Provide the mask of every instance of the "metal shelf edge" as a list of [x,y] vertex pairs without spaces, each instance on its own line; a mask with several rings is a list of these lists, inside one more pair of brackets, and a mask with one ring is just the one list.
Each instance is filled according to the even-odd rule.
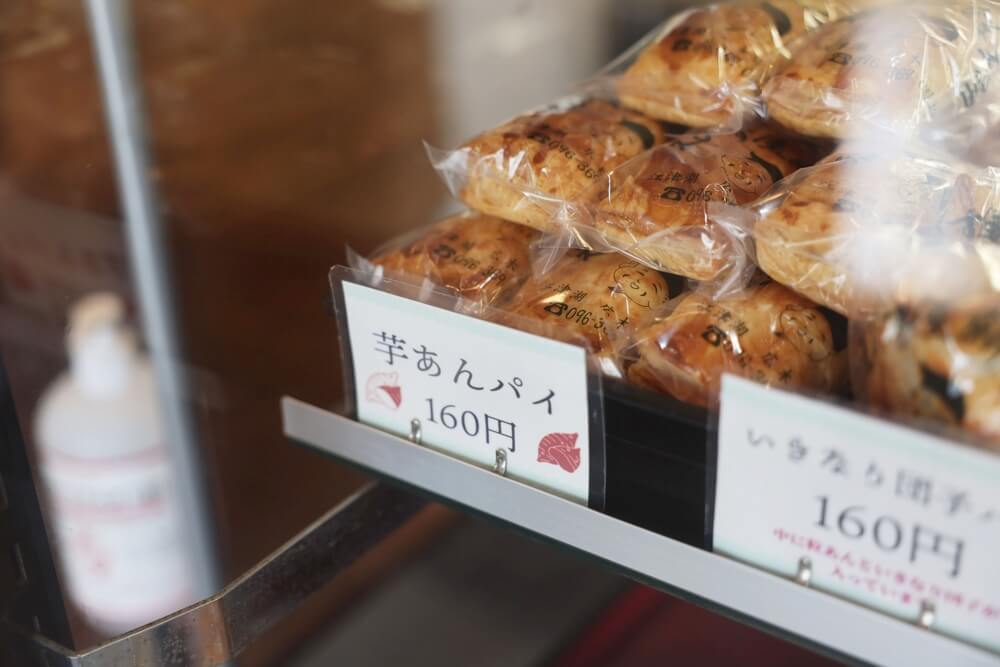
[[281,399],[285,436],[382,474],[604,560],[630,572],[712,603],[732,612],[799,637],[848,658],[881,665],[934,665],[951,664],[1000,666],[1000,657],[881,613],[808,588],[748,565],[692,547],[456,459],[290,397]]

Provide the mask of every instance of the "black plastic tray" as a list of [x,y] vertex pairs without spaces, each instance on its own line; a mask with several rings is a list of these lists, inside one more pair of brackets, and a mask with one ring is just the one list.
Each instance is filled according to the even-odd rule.
[[709,444],[708,411],[617,382],[605,381],[604,386],[606,465],[605,512],[617,518],[700,548],[711,548],[710,502],[710,473],[714,463]]

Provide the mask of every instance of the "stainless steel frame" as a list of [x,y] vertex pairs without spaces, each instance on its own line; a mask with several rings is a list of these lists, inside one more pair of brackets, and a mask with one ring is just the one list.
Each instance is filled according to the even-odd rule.
[[216,595],[97,647],[80,652],[74,652],[38,634],[22,629],[13,630],[21,662],[18,667],[159,667],[163,666],[206,667],[219,665],[233,659],[256,638],[415,514],[424,506],[425,501],[412,494],[382,485],[371,484],[343,502]]
[[205,487],[203,462],[187,401],[171,293],[165,241],[154,190],[149,177],[151,166],[146,144],[147,140],[140,85],[134,74],[134,53],[128,19],[128,3],[124,0],[86,0],[93,47],[96,54],[121,203],[125,219],[130,265],[136,285],[139,311],[158,386],[167,439],[174,467],[179,501],[182,506],[197,595],[206,597],[218,591],[220,580],[214,540],[214,517]]
[[850,661],[912,667],[918,665],[999,666],[1000,657],[897,619],[726,558],[684,544],[509,479],[292,398],[284,398],[282,405],[286,435],[348,461],[595,557],[626,574],[810,646]]

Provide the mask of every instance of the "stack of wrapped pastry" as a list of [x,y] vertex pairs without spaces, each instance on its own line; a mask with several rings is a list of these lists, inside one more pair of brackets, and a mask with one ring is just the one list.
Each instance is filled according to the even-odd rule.
[[[1000,120],[1000,0],[896,3],[873,0],[740,0],[695,9],[672,18],[572,97],[505,122],[450,151],[431,151],[436,167],[458,199],[476,211],[440,223],[379,253],[373,261],[387,270],[427,278],[478,304],[478,312],[498,322],[589,347],[605,374],[701,406],[715,405],[724,372],[778,388],[843,398],[853,395],[875,408],[903,417],[933,418],[995,443],[1000,431],[1000,339],[996,334],[1000,287],[1000,170],[989,168]],[[918,137],[928,145],[903,144]]]
[[761,112],[760,88],[774,70],[788,58],[790,45],[827,23],[848,16],[873,3],[859,0],[761,0],[714,4],[693,10],[666,23],[651,42],[643,47],[618,80],[618,91],[624,104],[657,118],[698,128],[724,127],[737,130],[747,115]]

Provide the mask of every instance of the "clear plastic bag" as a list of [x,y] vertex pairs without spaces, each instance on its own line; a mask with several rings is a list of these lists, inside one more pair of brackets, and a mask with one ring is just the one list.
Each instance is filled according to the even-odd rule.
[[632,332],[650,319],[655,311],[684,288],[684,280],[674,276],[666,276],[626,257],[613,253],[594,254],[584,250],[571,250],[563,255],[546,274],[534,276],[525,282],[504,309],[506,313],[499,322],[518,328],[528,328],[534,333],[561,340],[585,338],[605,375],[618,378],[622,376],[618,352]]
[[652,36],[620,58],[605,73],[611,75],[623,70],[617,84],[618,92],[623,104],[656,118],[697,128],[723,127],[732,130],[739,129],[746,115],[763,115],[759,89],[773,68],[787,57],[790,43],[831,20],[847,15],[862,3],[845,0],[763,0],[715,4],[688,11],[669,20]]
[[801,170],[778,186],[760,204],[761,216],[754,228],[758,264],[773,279],[838,312],[853,316],[923,299],[949,300],[1000,288],[1000,173],[911,153],[883,156],[846,146],[810,169]]
[[635,332],[635,341],[624,353],[627,380],[633,384],[666,394],[693,405],[712,406],[717,404],[722,375],[728,372],[769,386],[828,394],[840,391],[847,381],[847,321],[835,314],[822,309],[803,297],[775,282],[760,280],[742,292],[718,299],[701,290],[683,295]]
[[887,129],[908,137],[931,130],[937,139],[949,142],[962,142],[961,128],[949,131],[948,123],[958,122],[958,116],[980,114],[996,102],[994,91],[1000,77],[1000,3],[996,0],[923,0],[896,5],[832,22],[803,39],[792,52],[792,61],[771,77],[763,90],[769,116],[786,127],[810,136],[842,138]]
[[930,142],[940,146],[961,160],[983,167],[993,167],[1000,170],[1000,84],[989,91],[989,96],[983,98],[975,113],[962,114],[954,121],[946,125],[939,134],[932,129],[926,132]]
[[616,168],[583,199],[570,223],[581,244],[595,250],[620,252],[653,268],[697,280],[718,283],[720,293],[745,286],[755,269],[750,238],[750,217],[726,207],[748,205],[801,166],[812,165],[828,148],[789,135],[775,126],[760,124],[735,133],[719,134],[689,133],[677,136]]
[[985,441],[992,448],[1000,452],[1000,293],[991,293],[948,303],[925,303],[912,307],[899,307],[869,321],[852,321],[851,342],[852,380],[856,395],[867,404],[896,416],[928,420],[932,423],[962,428]]
[[[960,158],[982,166],[990,166],[1000,170],[1000,120],[996,123],[976,131],[970,132],[964,146],[957,152]],[[1000,105],[998,105],[996,114],[1000,115]]]
[[412,278],[426,278],[435,284],[455,291],[472,310],[482,312],[487,306],[502,305],[531,274],[531,246],[541,235],[535,230],[497,218],[474,213],[467,213],[446,219],[389,243],[376,251],[370,261],[353,256],[351,264],[356,268],[381,268],[391,273]]
[[577,199],[619,165],[664,140],[664,128],[659,123],[606,99],[574,97],[537,111],[525,114],[480,135],[454,150],[428,149],[432,162],[454,195],[473,209],[549,232],[558,230],[558,219],[566,216],[565,210],[573,206]]

